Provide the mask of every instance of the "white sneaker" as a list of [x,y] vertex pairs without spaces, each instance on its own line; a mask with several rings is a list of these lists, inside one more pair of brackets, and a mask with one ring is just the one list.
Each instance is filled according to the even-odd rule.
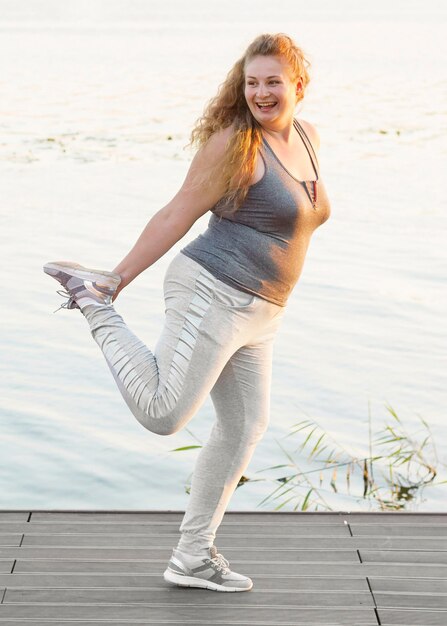
[[115,273],[87,268],[75,263],[67,262],[53,262],[43,265],[44,272],[58,281],[64,289],[64,291],[58,291],[59,295],[63,295],[69,299],[59,308],[65,308],[69,309],[82,307],[82,303],[100,305],[110,305],[112,302],[112,298],[121,281],[121,277]]
[[216,546],[211,546],[209,557],[196,557],[184,555],[175,548],[163,578],[168,582],[181,586],[190,587],[199,587],[217,591],[232,592],[248,591],[252,588],[253,584],[252,580],[246,576],[231,571],[228,562],[222,555],[217,552]]

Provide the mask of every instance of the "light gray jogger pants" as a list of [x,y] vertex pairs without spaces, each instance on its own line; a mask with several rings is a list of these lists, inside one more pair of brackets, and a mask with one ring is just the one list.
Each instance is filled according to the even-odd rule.
[[83,310],[94,338],[104,355],[122,395],[136,419],[149,431],[162,435],[172,434],[187,424],[210,393],[216,412],[216,420],[208,442],[201,450],[194,470],[189,501],[180,529],[179,550],[197,554],[212,545],[227,505],[236,487],[268,425],[270,405],[270,389],[273,341],[285,309],[254,295],[243,292],[224,283],[195,261],[179,252],[170,263],[164,279],[165,323],[153,353],[131,332],[113,306],[86,306]]

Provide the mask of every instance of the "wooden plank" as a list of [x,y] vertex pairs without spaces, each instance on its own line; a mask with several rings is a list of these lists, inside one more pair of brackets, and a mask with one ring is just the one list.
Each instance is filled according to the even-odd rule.
[[380,608],[378,611],[380,622],[382,626],[445,626],[447,622],[447,612],[444,611],[422,610],[388,609],[384,608]]
[[1,559],[0,562],[0,573],[2,574],[6,573],[10,573],[14,564],[14,558],[8,558],[6,559]]
[[[17,560],[13,573],[54,573],[58,572],[63,573],[156,573],[162,574],[166,568],[167,560],[149,561],[99,561],[77,560]],[[312,573],[308,563],[303,567],[296,563],[269,563],[271,562],[245,564],[234,561],[233,569],[252,577],[258,574],[267,574],[287,576],[298,576]],[[327,563],[321,563],[318,571],[322,576],[327,570]],[[351,571],[349,566],[346,573]]]
[[142,561],[134,561],[118,560],[114,561],[76,560],[67,559],[55,560],[44,560],[46,559],[26,560],[20,559],[16,561],[14,573],[91,573],[130,573],[134,574],[141,573],[158,573],[160,576],[166,568],[167,560]]
[[[104,626],[105,623],[98,620],[92,622],[88,620],[83,620],[79,622],[78,620],[52,619],[36,620],[32,617],[27,619],[22,617],[20,621],[12,620],[4,620],[0,618],[0,626],[23,626],[27,624],[31,626],[49,626],[52,624],[58,626],[66,624],[68,626]],[[110,620],[107,625],[116,626],[153,626],[154,622],[150,622],[143,620],[133,621],[129,622]],[[294,620],[293,622],[283,622],[281,626],[311,626],[325,626],[328,624],[334,626],[334,622],[312,622],[312,625],[307,622],[305,625],[304,622]],[[220,626],[243,626],[249,622],[245,622],[220,622],[215,622]],[[185,622],[174,622],[170,620],[167,622],[157,622],[160,624],[169,624],[169,626],[184,626]],[[256,621],[254,626],[272,626],[272,622]],[[195,622],[198,626],[210,626],[209,621],[204,622],[200,620]],[[371,625],[370,621],[360,623]],[[377,622],[373,625],[377,626]]]
[[409,524],[447,524],[447,513],[401,512],[372,512],[364,513],[358,512],[348,514],[346,518],[350,524],[396,524],[400,525]]
[[[179,535],[179,524],[170,522],[150,523],[78,522],[32,522],[28,523],[12,522],[0,522],[0,533],[48,534],[52,535],[63,534],[112,534],[135,535],[155,535],[159,536],[170,535]],[[348,525],[322,524],[315,525],[305,524],[295,525],[282,523],[280,528],[281,536],[330,537],[351,537]],[[257,535],[270,536],[274,537],[278,535],[278,524],[249,524],[241,525],[235,524],[222,525],[219,530],[219,537],[250,536]]]
[[[178,523],[182,521],[185,512],[179,511],[133,511],[100,511],[96,512],[90,511],[37,511],[31,513],[31,523],[35,521],[84,521],[93,522],[97,521],[104,522],[139,522],[146,521],[167,522]],[[244,512],[226,511],[222,524],[238,525],[248,523],[298,524],[303,523],[308,525],[319,524],[336,524],[343,525],[346,515],[338,513],[312,512]]]
[[390,577],[405,577],[410,579],[427,578],[431,579],[436,578],[443,579],[447,579],[447,566],[444,565],[411,563],[398,564],[390,563],[362,563],[361,569],[365,576]]
[[[32,617],[27,619],[22,617],[20,621],[12,620],[4,620],[0,618],[0,626],[23,626],[27,624],[31,626],[49,626],[52,624],[58,626],[66,624],[68,626],[104,626],[105,622],[98,620],[92,622],[88,620],[77,621],[79,620],[52,619],[36,620]],[[295,620],[292,622],[282,622],[281,626],[341,626],[341,621],[335,625],[333,621],[327,622],[304,622]],[[131,621],[121,621],[110,620],[106,625],[117,626],[153,626],[154,622],[149,622],[145,620]],[[222,626],[244,626],[250,622],[243,621],[230,622],[212,622]],[[170,620],[166,622],[156,622],[159,624],[169,624],[169,626],[184,626],[184,621],[179,622]],[[257,621],[250,623],[256,626],[272,626],[272,622]],[[209,621],[196,620],[194,623],[198,626],[211,626]],[[371,626],[372,622],[368,620],[367,622],[359,622],[364,626]],[[374,622],[374,626],[377,626],[377,622]]]
[[425,551],[413,550],[391,550],[375,551],[365,550],[361,549],[360,552],[361,559],[364,563],[373,562],[411,563],[430,564],[442,564],[447,565],[447,552],[440,552],[424,550]]
[[[376,601],[377,607],[416,609],[440,609],[447,610],[447,595],[443,594],[425,593],[409,593],[395,592],[387,593],[379,592],[374,594],[374,597]],[[446,613],[446,625],[447,623],[447,612]]]
[[369,536],[404,537],[417,537],[432,538],[436,540],[440,537],[447,537],[447,524],[425,524],[419,523],[405,524],[383,524],[379,523],[367,524],[352,524],[351,522],[350,526],[353,536]]
[[[236,561],[241,562],[280,562],[284,563],[313,562],[359,562],[356,550],[310,550],[274,549],[266,548],[262,550],[249,548],[225,548],[225,557],[232,562]],[[172,548],[148,548],[122,549],[109,547],[104,550],[87,547],[81,547],[77,549],[69,548],[58,548],[58,558],[64,558],[70,549],[75,558],[88,559],[94,554],[103,554],[106,558],[117,559],[128,558],[137,560],[148,559],[164,560],[169,559],[172,553]],[[49,557],[48,549],[43,546],[35,549],[33,554],[39,558]],[[16,549],[17,558],[26,558],[26,548]],[[5,547],[4,551],[13,549]]]
[[[58,550],[23,549],[22,558],[18,558],[14,571],[16,573],[56,572],[125,573],[156,573],[164,571],[169,555],[165,558],[151,559],[137,551],[91,550],[82,555],[79,550]],[[331,576],[388,576],[414,578],[426,577],[447,579],[447,566],[441,565],[410,563],[398,564],[394,563],[326,562],[289,562],[278,560],[259,562],[234,557],[231,561],[233,569],[249,574],[248,569],[254,576],[262,574],[296,576],[302,575]],[[9,560],[4,568],[9,572],[14,560]]]
[[[73,573],[110,574],[115,573],[144,574],[148,573],[162,575],[167,565],[167,560],[141,561],[102,561],[68,560],[55,561],[39,560],[18,560],[14,569],[14,573]],[[337,564],[324,563],[316,564],[306,563],[305,569],[294,564],[274,563],[266,563],[246,564],[234,562],[233,569],[253,577],[257,577],[262,575],[281,576],[324,575],[340,576],[355,575],[361,576],[364,571],[360,564]],[[399,574],[402,575],[402,569],[399,569]]]
[[[410,578],[430,577],[447,578],[447,570],[445,566],[411,564],[400,565],[393,563],[376,564],[344,563],[305,562],[301,563],[273,562],[251,562],[232,560],[233,569],[241,571],[248,570],[254,574],[270,573],[274,575],[278,575],[299,576],[306,573],[310,575],[353,576],[384,575],[400,577],[404,574]],[[158,573],[166,566],[167,559],[141,560],[90,560],[87,556],[82,559],[70,558],[53,560],[41,559],[18,559],[14,571],[18,573],[61,572],[123,573]]]
[[[365,550],[382,551],[394,550],[421,551],[447,551],[447,539],[414,537],[416,538],[406,537],[402,538],[398,537],[354,537],[350,539],[352,547],[361,551]],[[336,540],[339,544],[340,549],[344,545],[348,547],[348,540],[337,538]]]
[[[54,535],[26,533],[22,542],[22,546],[99,547],[103,546],[116,547],[125,547],[158,548],[171,549],[178,543],[179,535],[156,535],[98,534],[60,534]],[[330,538],[314,537],[303,538],[284,535],[280,532],[278,536],[274,537],[267,535],[227,535],[219,536],[216,540],[220,548],[259,548],[280,549],[286,546],[290,549],[327,549],[356,550],[353,540],[348,537],[344,538],[336,537]],[[442,549],[438,542],[436,546],[430,545],[431,549]],[[367,547],[371,546],[371,541],[365,541]],[[383,546],[383,540],[379,539],[378,544]],[[447,541],[445,547],[447,551]]]
[[[79,620],[52,619],[36,620],[32,617],[28,619],[22,617],[20,621],[12,620],[4,620],[0,618],[0,626],[23,626],[27,624],[31,626],[49,626],[52,624],[58,626],[66,624],[68,626],[104,626],[105,622],[98,620],[92,622],[88,620],[77,621]],[[281,626],[341,626],[341,621],[336,624],[332,621],[316,622],[311,623],[299,621],[297,622],[295,618],[293,622],[282,622]],[[149,622],[145,620],[131,621],[121,621],[110,620],[106,625],[117,626],[153,626],[154,622]],[[250,623],[256,626],[272,626],[272,622],[257,621],[255,622],[222,622],[212,622],[221,626],[243,626]],[[184,626],[184,621],[179,622],[170,620],[166,622],[156,622],[159,624],[169,624],[169,626]],[[198,626],[211,626],[209,621],[196,620],[194,623]],[[367,622],[359,622],[364,626],[371,626],[371,624],[377,626],[377,622],[372,622],[368,620]]]
[[[377,621],[373,610],[369,607],[348,609],[338,608],[301,608],[298,613],[296,608],[287,608],[279,607],[271,608],[257,607],[256,609],[224,605],[220,607],[199,607],[188,605],[170,605],[158,607],[147,603],[139,605],[84,605],[80,604],[66,605],[25,604],[21,605],[0,604],[0,619],[56,619],[60,621],[64,619],[91,620],[95,619],[105,621],[109,624],[122,620],[130,622],[140,620],[150,624],[160,624],[180,621],[184,624],[220,624],[240,622],[246,625],[267,622],[271,624],[292,624],[296,626],[308,626],[312,624],[326,624],[332,626],[338,622],[344,626],[377,626]],[[192,596],[198,590],[191,590]],[[249,592],[240,595],[249,596]]]
[[[378,551],[387,551],[392,550],[399,551],[403,550],[410,551],[442,551],[447,552],[447,539],[434,538],[408,537],[353,537],[350,541],[350,546],[361,551],[365,550]],[[341,538],[334,539],[340,549],[349,545],[349,540]]]
[[4,534],[0,534],[0,546],[19,546],[23,536],[22,534],[12,534],[6,533]]
[[20,522],[26,522],[30,516],[30,512],[26,511],[0,511],[0,522],[11,522],[15,521]]
[[[265,548],[261,550],[253,547],[237,548],[230,547],[225,549],[225,558],[231,561],[257,562],[259,561],[270,562],[359,562],[356,550],[314,550],[310,549],[302,550]],[[101,553],[109,558],[120,559],[124,558],[139,559],[169,559],[172,553],[172,545],[168,547],[132,548],[107,547],[103,548]],[[87,546],[78,547],[74,546],[56,548],[60,559],[68,554],[68,550],[78,558],[90,558],[94,551],[97,555],[100,548]],[[49,549],[44,545],[34,548],[34,554],[39,558],[49,556]],[[15,548],[15,555],[25,558],[26,548]],[[1,552],[10,551],[14,548],[4,548]],[[11,552],[4,556],[13,556]]]
[[[239,563],[235,560],[233,567],[236,571],[243,572],[257,581],[264,575],[272,577],[329,576],[336,578],[371,576],[389,576],[413,578],[417,579],[423,577],[430,579],[436,578],[447,579],[447,570],[446,566],[408,564],[402,565],[389,564],[335,563],[306,563],[305,568],[295,564],[273,563]],[[152,574],[161,576],[166,568],[167,560],[139,561],[111,560],[97,561],[62,559],[56,561],[41,559],[33,560],[18,560],[14,569],[14,574],[36,574],[41,573],[80,574]]]
[[[236,534],[219,534],[216,540],[220,549],[225,552],[229,549],[244,548],[280,549],[287,545],[289,550],[355,550],[359,549],[376,550],[392,550],[447,551],[447,538],[395,538],[379,537],[372,538],[366,537],[304,537],[275,533],[280,536],[257,534],[248,535]],[[27,532],[22,542],[22,547],[40,546],[79,547],[135,547],[172,549],[178,542],[179,534],[171,535],[161,535],[97,533],[93,534],[86,533],[80,534],[42,534]]]
[[[373,593],[386,592],[423,593],[443,593],[447,594],[447,578],[442,579],[430,578],[432,579],[422,578],[390,578],[370,577],[369,580]],[[0,576],[0,584],[5,584]]]
[[[160,568],[159,573],[149,574],[88,574],[84,573],[76,574],[22,574],[14,572],[14,574],[0,574],[0,585],[6,587],[23,587],[82,588],[108,587],[158,589],[167,587]],[[330,591],[360,591],[369,592],[369,587],[366,578],[315,576],[306,575],[293,577],[262,575],[256,574],[255,590],[284,591],[293,590]]]
[[171,586],[166,583],[165,588],[158,589],[153,592],[145,589],[116,589],[112,590],[102,589],[30,589],[8,588],[3,600],[4,604],[34,603],[32,604],[48,603],[69,604],[73,603],[90,604],[147,604],[175,606],[186,605],[193,602],[196,607],[209,606],[242,607],[255,609],[273,607],[344,607],[373,606],[373,599],[369,592],[346,591],[328,592],[313,592],[309,590],[299,590],[279,592],[271,592],[263,590],[255,590],[247,596],[243,593],[227,594],[210,594],[209,590],[197,589],[183,589],[176,586]]
[[[93,620],[85,620],[57,618],[53,619],[48,618],[43,621],[32,618],[22,618],[18,621],[0,618],[0,626],[20,626],[27,624],[34,626],[64,625],[77,626],[147,626],[157,624],[169,624],[169,626],[184,626],[185,622],[170,619],[166,620],[150,621],[150,608],[144,618],[128,620],[123,618],[117,620],[110,618],[106,622],[99,619]],[[373,622],[370,610],[362,610],[361,615],[358,622],[352,621],[335,622],[331,617],[331,609],[321,609],[316,614],[315,609],[300,609],[292,615],[290,621],[282,621],[280,626],[352,626],[356,623],[360,626],[377,626],[377,620]],[[213,621],[201,619],[199,612],[197,619],[186,623],[208,626],[216,624],[220,626],[275,626],[275,622],[257,619],[255,615],[251,619],[243,618],[228,622],[222,614],[222,609],[218,608],[219,617]],[[335,609],[338,615],[347,616],[356,609],[341,612],[341,609]],[[308,621],[310,613],[311,619],[316,617],[317,621]]]

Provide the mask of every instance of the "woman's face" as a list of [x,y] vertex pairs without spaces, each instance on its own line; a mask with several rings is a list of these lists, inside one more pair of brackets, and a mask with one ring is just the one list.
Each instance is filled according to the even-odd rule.
[[292,81],[288,64],[280,57],[258,55],[251,59],[245,67],[245,96],[249,109],[256,120],[263,126],[274,128],[278,128],[289,123],[293,117],[297,99],[297,92],[301,87],[301,81]]

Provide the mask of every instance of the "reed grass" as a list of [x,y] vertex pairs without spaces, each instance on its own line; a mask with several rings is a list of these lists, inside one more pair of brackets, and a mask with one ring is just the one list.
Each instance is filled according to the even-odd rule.
[[[262,478],[241,477],[238,487],[255,482],[263,481],[272,483],[273,488],[269,494],[259,502],[258,506],[277,511],[284,508],[303,511],[337,510],[337,500],[354,504],[358,507],[382,511],[396,511],[418,507],[422,502],[425,489],[445,485],[447,480],[439,480],[440,468],[446,468],[439,460],[432,432],[428,423],[418,414],[418,427],[410,433],[392,406],[384,405],[388,413],[388,422],[374,435],[370,407],[368,411],[368,427],[367,456],[357,456],[328,433],[313,419],[304,419],[293,425],[284,439],[295,445],[293,450],[276,439],[284,459],[283,463],[259,470],[258,475],[265,474]],[[203,445],[192,432],[186,429],[196,444],[177,448],[173,452],[197,450]],[[185,486],[186,493],[190,491],[190,475]]]

